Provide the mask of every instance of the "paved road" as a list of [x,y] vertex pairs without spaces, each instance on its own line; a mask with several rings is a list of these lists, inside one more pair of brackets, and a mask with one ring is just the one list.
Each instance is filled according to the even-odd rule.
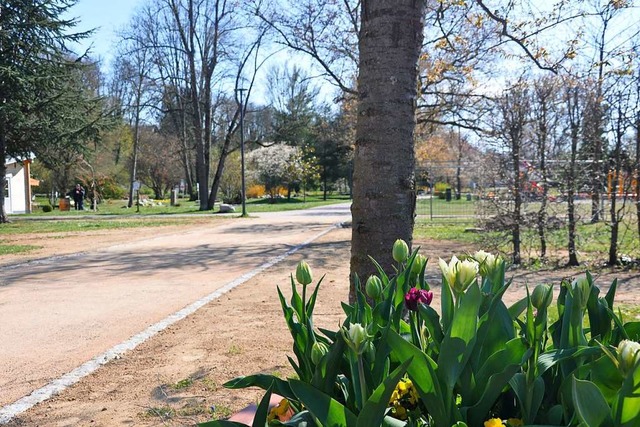
[[237,219],[218,226],[185,233],[158,237],[76,255],[48,259],[28,264],[24,268],[0,267],[0,407],[14,402],[159,321],[273,258],[308,240],[333,224],[350,220],[349,205],[342,204],[300,211],[260,214],[248,219]]

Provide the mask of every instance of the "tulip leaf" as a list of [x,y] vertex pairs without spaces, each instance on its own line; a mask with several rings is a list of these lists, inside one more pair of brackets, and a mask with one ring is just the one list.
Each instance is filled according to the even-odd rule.
[[268,390],[273,384],[273,389],[277,394],[286,398],[295,400],[296,398],[291,389],[287,381],[281,379],[271,375],[263,374],[256,374],[248,376],[241,376],[229,381],[223,385],[225,388],[234,389],[238,389],[250,387],[258,387],[264,390]]
[[434,425],[441,426],[445,426],[450,425],[450,418],[443,400],[445,395],[439,382],[436,373],[438,366],[431,358],[415,346],[408,342],[396,332],[392,330],[388,330],[386,340],[389,344],[398,360],[403,360],[412,359],[407,371],[421,398],[424,402],[434,420]]
[[306,315],[308,319],[311,319],[314,310],[318,292],[320,288],[320,286],[325,276],[324,277],[324,274],[318,282],[307,304],[306,311]]
[[515,319],[519,317],[524,311],[527,307],[529,298],[528,297],[524,297],[509,307],[508,311],[512,319]]
[[[371,373],[374,384],[380,384],[388,375],[390,367],[389,355],[392,350],[386,340],[382,337],[375,345],[375,359],[373,364],[373,368]],[[382,333],[384,337],[390,327],[389,323]]]
[[604,297],[607,302],[609,307],[613,309],[614,303],[614,301],[618,283],[618,279],[614,279],[609,288],[609,289]]
[[640,341],[640,322],[636,321],[632,322],[629,322],[624,324],[623,328],[622,328],[626,334],[626,339],[629,339],[635,341]]
[[265,394],[261,400],[258,406],[254,415],[254,419],[251,427],[264,427],[267,425],[267,421],[269,410],[270,402],[272,394],[273,386],[273,382],[272,385],[267,389]]
[[389,401],[392,394],[401,377],[405,374],[406,370],[412,359],[412,358],[406,360],[391,373],[372,393],[365,403],[357,419],[357,427],[366,427],[382,425],[382,421],[385,417],[386,410],[389,405]]
[[476,382],[480,392],[482,391],[492,374],[501,372],[511,365],[516,365],[521,366],[525,357],[527,354],[527,349],[525,344],[521,338],[515,338],[502,345],[503,349],[492,354],[476,373]]
[[482,301],[480,290],[478,284],[474,282],[469,288],[460,298],[460,303],[452,320],[451,327],[445,332],[445,336],[441,344],[440,353],[438,360],[438,371],[445,385],[451,390],[457,381],[473,350],[476,335],[479,309]]
[[369,257],[369,258],[376,268],[377,271],[382,282],[385,287],[389,282],[389,278],[385,272],[383,268],[375,259],[370,256]]
[[536,377],[532,384],[527,383],[526,375],[523,373],[516,373],[509,382],[519,402],[523,417],[525,423],[531,423],[535,419],[544,397],[545,389],[545,384],[542,377]]
[[449,329],[453,318],[454,312],[454,299],[451,287],[448,283],[446,276],[442,273],[441,284],[442,282],[441,291],[441,309],[442,329],[446,334]]
[[636,427],[640,426],[640,360],[636,359],[636,362],[632,370],[628,373],[623,382],[619,392],[617,398],[614,402],[612,410],[615,418],[615,426],[628,427]]
[[226,420],[213,420],[215,421],[210,421],[198,424],[198,427],[247,427],[247,425],[242,423],[235,422]]
[[440,322],[440,317],[435,309],[432,308],[432,307],[421,304],[419,306],[419,311],[425,321],[425,325],[429,333],[433,343],[438,351],[440,347],[440,344],[444,337]]
[[337,334],[335,342],[329,347],[329,351],[321,360],[314,373],[312,381],[312,385],[327,394],[331,394],[333,391],[337,376],[341,369],[345,345],[344,339],[341,334]]
[[574,376],[572,386],[572,396],[578,418],[587,426],[595,426],[604,427],[613,426],[613,421],[611,417],[611,411],[598,387],[590,381],[578,380]]
[[499,301],[493,301],[487,312],[480,318],[476,338],[476,343],[471,362],[476,370],[487,361],[490,356],[504,348],[505,343],[513,339],[516,335],[512,319],[506,307],[503,302]]
[[469,408],[467,420],[472,426],[476,425],[481,426],[487,415],[509,381],[520,369],[521,365],[519,363],[504,365],[500,370],[496,370],[494,374],[490,376],[486,382],[477,384],[476,388],[482,391],[482,395],[478,401],[473,407]]
[[289,382],[291,388],[297,398],[318,421],[322,426],[334,426],[355,427],[357,422],[357,418],[352,412],[339,402],[328,395],[308,384],[299,380],[290,379]]
[[561,362],[579,357],[586,357],[586,358],[600,355],[602,352],[601,348],[597,347],[587,347],[583,346],[574,348],[553,350],[544,353],[538,357],[537,366],[538,375],[541,375],[549,369]]
[[304,308],[302,299],[297,291],[296,284],[292,274],[290,278],[292,291],[291,302],[291,306],[296,313],[300,321],[304,320],[303,319]]

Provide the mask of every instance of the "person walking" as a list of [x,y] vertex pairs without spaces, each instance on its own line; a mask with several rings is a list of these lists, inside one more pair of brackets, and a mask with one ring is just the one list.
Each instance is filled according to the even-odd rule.
[[75,189],[71,191],[72,195],[75,205],[75,210],[84,210],[83,202],[84,202],[85,195],[85,191],[83,187],[79,184],[76,184]]

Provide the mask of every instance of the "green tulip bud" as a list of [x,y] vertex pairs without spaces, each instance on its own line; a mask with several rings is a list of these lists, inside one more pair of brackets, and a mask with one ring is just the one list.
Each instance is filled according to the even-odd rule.
[[365,288],[366,295],[374,300],[380,298],[382,291],[382,280],[377,276],[373,275],[368,278],[366,283]]
[[372,341],[368,341],[364,351],[365,355],[370,361],[374,361],[375,359],[376,350],[374,345]]
[[547,308],[552,303],[553,295],[552,286],[548,284],[539,284],[534,290],[531,295],[531,303],[536,309],[541,310]]
[[409,253],[409,249],[407,243],[403,240],[399,239],[394,242],[392,253],[393,258],[396,262],[401,263],[407,260]]
[[500,262],[500,258],[493,254],[481,250],[474,253],[473,257],[479,264],[479,270],[481,275],[484,276],[490,275],[499,264]]
[[420,254],[417,254],[415,258],[412,267],[412,273],[416,275],[417,275],[421,273],[423,268],[427,261],[426,257]]
[[313,279],[311,270],[308,264],[304,261],[300,261],[297,266],[296,271],[296,280],[301,284],[306,286],[311,283]]
[[473,260],[465,260],[458,263],[456,267],[455,290],[459,293],[465,292],[466,290],[476,278],[479,270],[479,267],[477,262]]
[[361,355],[365,350],[370,337],[367,333],[365,329],[360,323],[355,323],[351,324],[349,330],[343,327],[341,328],[341,332],[346,343],[357,355]]
[[634,369],[640,357],[640,343],[633,341],[628,340],[624,340],[619,343],[617,348],[618,352],[618,359],[620,368],[624,375],[631,373]]
[[321,342],[315,342],[312,347],[311,354],[311,358],[312,362],[316,365],[321,361],[322,357],[328,353],[328,349],[327,345]]
[[582,277],[575,280],[572,284],[572,296],[574,297],[574,301],[581,309],[585,309],[587,305],[590,296],[591,290],[591,285],[586,277]]

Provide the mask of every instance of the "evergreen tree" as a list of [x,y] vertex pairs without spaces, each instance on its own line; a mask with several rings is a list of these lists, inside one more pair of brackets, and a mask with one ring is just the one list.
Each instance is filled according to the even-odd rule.
[[[77,69],[83,66],[81,59],[73,59],[67,44],[83,39],[88,33],[72,33],[76,20],[61,18],[76,3],[71,0],[4,0],[0,9],[0,155],[3,159],[0,168],[0,200],[4,200],[5,159],[9,156],[23,158],[36,154],[47,144],[77,144],[77,137],[88,129],[83,118],[90,106],[77,98],[86,99],[83,92],[72,89],[73,82],[77,80]],[[0,222],[7,222],[4,205],[0,203]]]

